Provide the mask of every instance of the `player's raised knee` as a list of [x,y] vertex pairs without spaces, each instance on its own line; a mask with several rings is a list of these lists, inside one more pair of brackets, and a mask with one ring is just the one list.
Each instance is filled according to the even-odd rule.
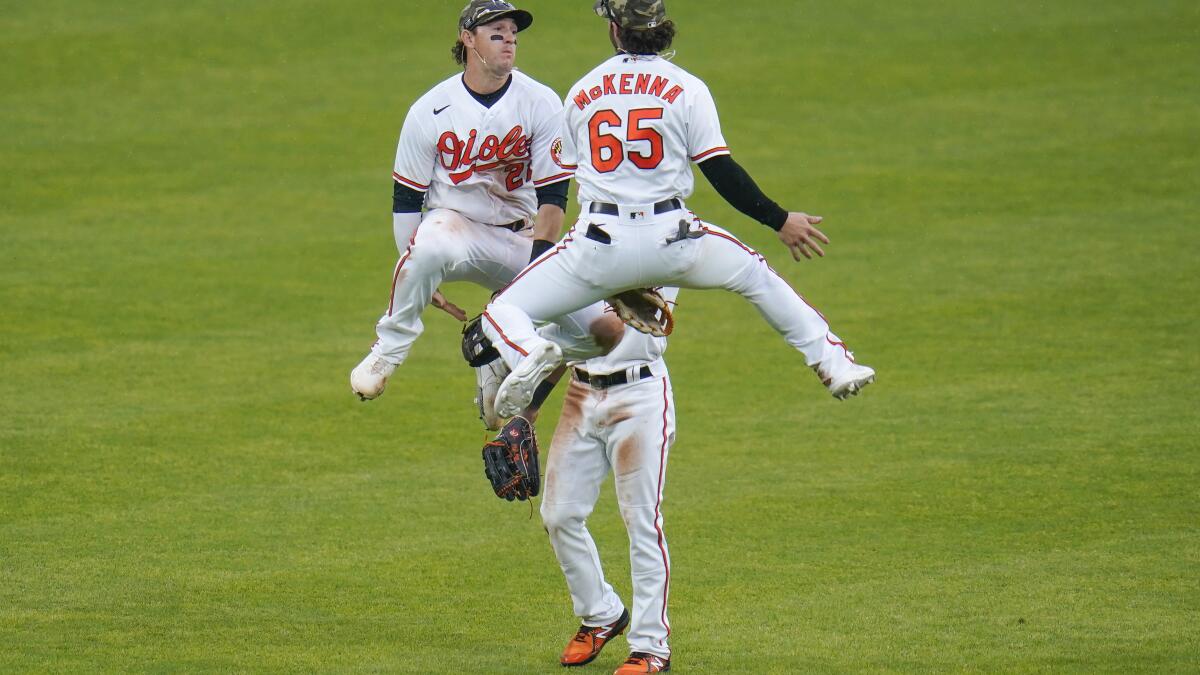
[[460,259],[459,250],[459,243],[452,234],[442,231],[437,228],[419,230],[411,250],[411,256],[406,266],[413,266],[419,268],[427,268],[443,267]]

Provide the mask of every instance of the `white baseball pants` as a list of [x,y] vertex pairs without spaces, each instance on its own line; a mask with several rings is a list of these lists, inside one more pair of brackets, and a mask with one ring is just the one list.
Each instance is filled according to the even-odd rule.
[[[653,216],[653,205],[621,206],[619,215],[588,214],[586,203],[583,214],[561,243],[529,266],[487,307],[483,328],[511,368],[544,339],[535,333],[533,324],[572,311],[625,290],[643,287],[673,286],[698,289],[722,288],[742,295],[757,308],[767,322],[805,357],[807,365],[814,365],[833,352],[843,354],[838,336],[830,334],[827,321],[766,264],[765,258],[719,227],[702,222],[686,209]],[[680,236],[681,220],[687,231],[700,236],[667,242]]]
[[[452,210],[436,209],[427,212],[412,241],[395,266],[387,309],[376,325],[378,340],[373,350],[390,362],[400,364],[406,359],[413,344],[423,331],[421,313],[431,301],[433,293],[445,281],[469,281],[490,290],[499,289],[512,280],[528,263],[532,244],[528,235],[473,221]],[[563,329],[554,333],[555,340],[567,355],[576,358],[587,358],[598,354],[598,348],[588,329],[592,322],[601,317],[604,306],[596,304],[564,316],[549,317]]]
[[675,438],[675,412],[670,382],[661,359],[651,366],[656,377],[598,390],[572,377],[549,452],[541,511],[542,519],[571,594],[574,612],[585,625],[600,626],[617,620],[625,606],[605,579],[597,550],[586,524],[608,471],[614,471],[617,501],[628,533],[633,593],[633,605],[627,638],[631,649],[669,658],[667,604],[670,576],[670,561],[663,531],[662,503],[668,451]]

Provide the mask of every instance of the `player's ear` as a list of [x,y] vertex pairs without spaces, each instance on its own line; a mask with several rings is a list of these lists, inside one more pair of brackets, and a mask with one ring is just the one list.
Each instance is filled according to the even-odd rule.
[[469,49],[474,47],[475,37],[472,31],[463,28],[460,32],[460,41]]

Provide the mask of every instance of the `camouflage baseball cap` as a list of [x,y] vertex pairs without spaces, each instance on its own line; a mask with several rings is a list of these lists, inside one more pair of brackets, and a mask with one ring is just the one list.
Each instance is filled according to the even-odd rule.
[[504,18],[510,18],[515,21],[518,31],[526,30],[533,22],[533,16],[527,11],[519,9],[505,0],[471,0],[461,11],[459,21],[459,28],[465,30],[472,30],[477,27]]
[[653,28],[664,22],[667,19],[664,0],[596,0],[594,7],[596,14],[613,22],[624,28],[636,30],[645,30]]

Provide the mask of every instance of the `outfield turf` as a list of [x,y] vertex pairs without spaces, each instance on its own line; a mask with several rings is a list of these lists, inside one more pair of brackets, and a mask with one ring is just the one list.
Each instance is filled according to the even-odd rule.
[[[783,205],[826,216],[827,259],[794,264],[769,231],[731,210],[702,179],[689,206],[758,246],[880,376],[860,398],[838,404],[748,306],[729,294],[684,292],[669,355],[680,426],[663,506],[673,562],[670,609],[676,673],[768,673],[892,671],[1194,672],[1200,668],[1200,311],[1200,11],[1194,1],[740,2],[668,0],[680,28],[676,61],[711,84],[734,155]],[[472,412],[473,380],[459,361],[456,322],[433,310],[424,335],[382,399],[362,405],[348,393],[347,375],[371,343],[395,259],[388,216],[395,137],[410,101],[448,74],[458,2],[8,1],[0,22],[0,671],[380,671],[438,673],[550,673],[577,620],[537,515],[491,496],[478,455],[485,436]],[[519,65],[560,92],[610,51],[589,0],[528,0],[538,20],[521,41]],[[628,556],[610,486],[590,522],[615,587],[629,601]],[[626,648],[623,637],[582,673],[611,673]],[[458,304],[478,308],[486,294],[461,283],[444,289]],[[539,423],[547,441],[555,415]]]

